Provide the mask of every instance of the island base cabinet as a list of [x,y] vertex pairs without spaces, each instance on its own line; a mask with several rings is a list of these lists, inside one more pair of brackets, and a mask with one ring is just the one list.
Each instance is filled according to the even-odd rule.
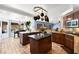
[[45,39],[36,40],[32,39],[30,39],[30,52],[33,54],[44,54],[49,52],[52,48],[51,35],[50,37],[46,37]]

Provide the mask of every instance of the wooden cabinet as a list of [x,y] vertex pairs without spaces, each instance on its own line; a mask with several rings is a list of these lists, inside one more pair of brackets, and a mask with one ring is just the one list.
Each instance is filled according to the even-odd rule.
[[23,45],[25,45],[30,42],[28,35],[38,34],[42,32],[21,32],[19,33],[20,37],[20,43]]
[[59,32],[61,33],[57,32],[53,32],[52,35],[51,40],[52,38],[52,42],[58,43],[62,45],[63,45],[64,49],[69,53],[74,53],[74,35],[71,35],[63,33]]
[[[37,40],[35,36],[35,39],[32,34],[30,37],[29,35],[30,41],[30,52],[33,54],[41,54],[48,53],[52,48],[51,35],[50,36],[39,39],[37,37]],[[32,37],[31,38],[31,36],[32,36]]]
[[66,27],[67,23],[66,24],[67,18],[68,17],[63,17],[63,26]]
[[79,11],[78,11],[74,13],[74,19],[79,19]]
[[74,36],[70,35],[65,35],[65,41],[64,46],[68,48],[69,50],[70,48],[71,53],[74,53]]
[[67,20],[69,17],[71,21],[72,20],[74,19],[74,14],[71,14],[67,16]]
[[65,28],[67,24],[66,23],[69,17],[71,19],[69,20],[79,19],[79,11],[75,12],[67,16],[64,16],[63,19],[63,24]]
[[74,20],[74,14],[74,13],[67,16],[63,17],[63,24],[65,28],[67,25],[66,21],[67,22],[69,20]]
[[65,34],[61,33],[52,33],[52,41],[60,44],[64,44]]

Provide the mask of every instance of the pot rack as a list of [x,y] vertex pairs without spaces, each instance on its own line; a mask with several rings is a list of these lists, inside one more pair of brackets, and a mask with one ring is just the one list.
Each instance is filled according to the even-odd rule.
[[34,7],[34,12],[36,12],[40,10],[42,10],[43,13],[43,11],[47,12],[47,10],[39,6],[35,6],[37,7]]
[[[47,15],[48,14],[44,15],[45,11],[47,14],[47,10],[39,6],[35,6],[37,7],[34,7],[34,12],[36,12],[40,14],[40,15],[34,16],[34,19],[35,21],[41,19],[43,21],[44,20],[48,22],[49,22],[49,19]],[[41,10],[42,10],[41,13],[37,12]]]

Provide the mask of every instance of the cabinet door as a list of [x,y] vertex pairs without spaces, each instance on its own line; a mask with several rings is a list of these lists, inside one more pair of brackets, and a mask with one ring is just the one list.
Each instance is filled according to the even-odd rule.
[[74,19],[79,19],[79,11],[78,11],[74,13]]
[[74,50],[74,36],[68,36],[68,35],[64,38],[66,38],[65,41],[65,46],[72,50]]
[[55,34],[56,33],[52,33],[52,37],[51,38],[52,42],[55,42],[55,36],[54,38]]
[[69,20],[73,20],[74,18],[74,14],[73,14],[63,17],[63,21],[64,19],[63,24],[65,28],[67,25],[67,21]]
[[63,16],[63,26],[66,27],[67,23],[66,25],[67,17],[66,15],[64,18]]
[[74,14],[70,14],[72,15],[68,15],[67,18],[68,19],[69,17],[71,21],[72,20],[74,19]]
[[52,38],[53,36],[52,41],[60,44],[64,44],[64,36],[65,38],[64,34],[58,33],[53,33]]
[[56,38],[57,42],[57,43],[62,44],[64,44],[64,34],[59,33],[57,36],[57,40]]

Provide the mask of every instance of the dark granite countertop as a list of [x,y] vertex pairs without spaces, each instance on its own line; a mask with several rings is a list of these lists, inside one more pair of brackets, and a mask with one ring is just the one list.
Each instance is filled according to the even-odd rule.
[[40,40],[48,37],[52,35],[50,34],[36,34],[38,35],[35,34],[33,35],[29,35],[28,37],[33,39],[36,40]]

